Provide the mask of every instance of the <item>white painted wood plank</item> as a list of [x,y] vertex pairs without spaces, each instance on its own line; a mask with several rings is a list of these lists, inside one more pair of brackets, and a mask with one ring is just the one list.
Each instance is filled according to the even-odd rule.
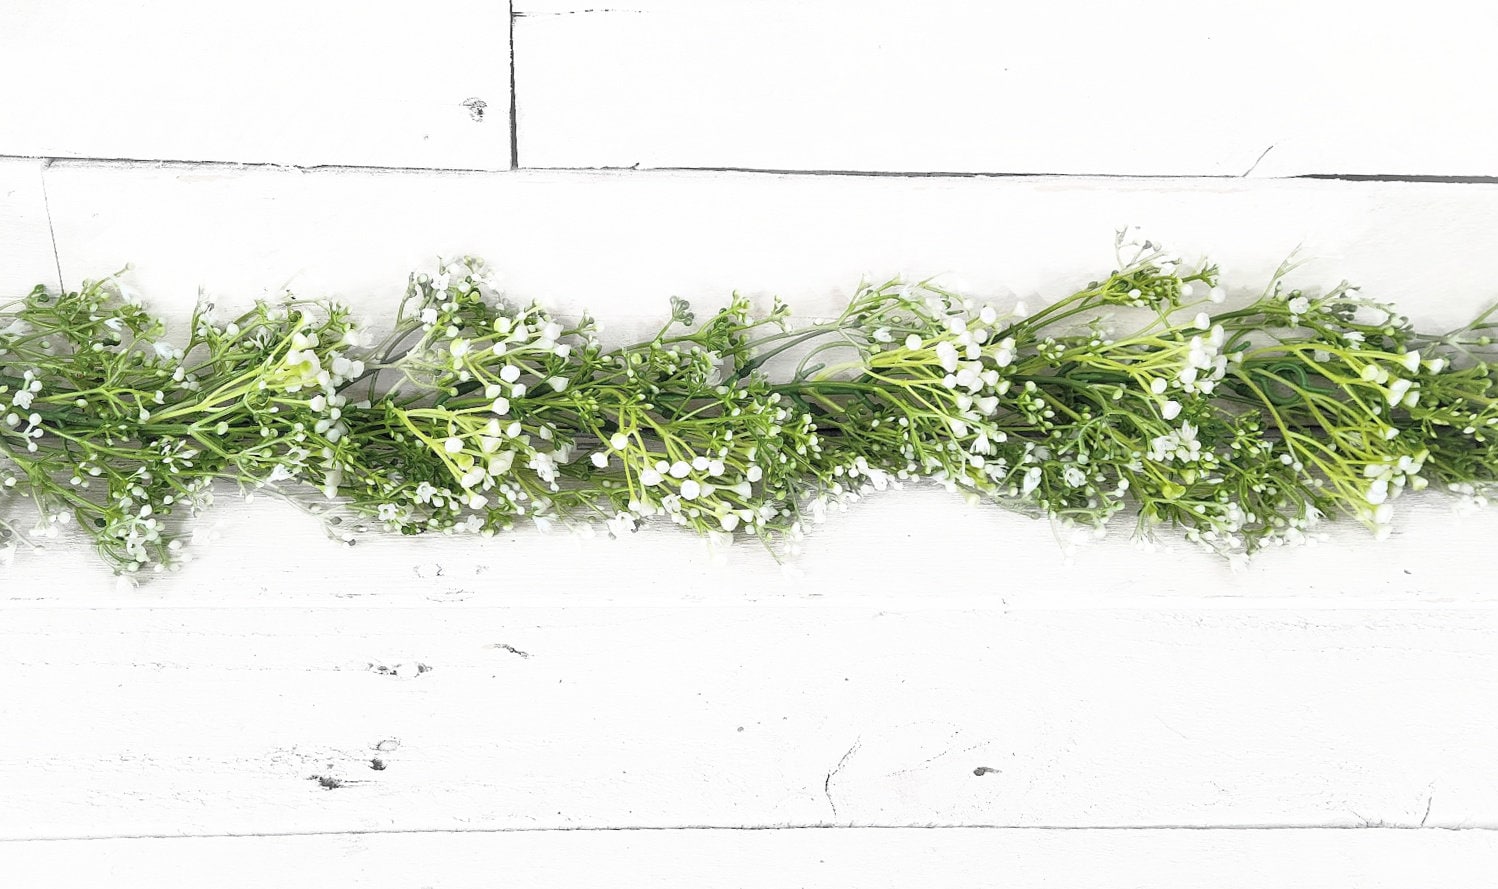
[[11,885],[45,889],[101,884],[120,889],[169,885],[211,885],[219,889],[358,887],[376,889],[607,885],[620,888],[699,889],[704,886],[905,889],[910,886],[1102,889],[1246,889],[1272,885],[1280,889],[1321,889],[1325,887],[1463,889],[1486,881],[1498,863],[1498,838],[1491,832],[1357,830],[1232,831],[872,830],[543,832],[495,834],[410,834],[112,840],[10,843],[0,848],[0,875]]
[[[778,292],[807,317],[832,311],[862,277],[943,275],[949,286],[1035,303],[1054,298],[1110,267],[1113,228],[1135,222],[1189,256],[1210,253],[1234,288],[1254,293],[1298,244],[1309,261],[1294,279],[1307,287],[1354,279],[1375,297],[1394,300],[1424,326],[1452,327],[1498,298],[1489,267],[1498,250],[1498,188],[1413,183],[1132,181],[1056,179],[905,179],[686,174],[405,174],[99,166],[59,162],[47,172],[64,272],[70,284],[135,263],[130,280],[166,316],[185,319],[201,287],[223,306],[290,284],[302,295],[336,294],[377,319],[391,315],[409,270],[440,254],[479,253],[496,263],[513,297],[542,299],[566,314],[590,308],[616,340],[655,329],[673,293],[716,306],[735,288],[764,300]],[[1153,557],[1132,551],[1125,532],[1075,553],[1069,566],[1049,568],[1064,550],[1048,527],[989,509],[967,509],[945,493],[908,490],[875,498],[817,531],[791,577],[752,545],[736,550],[726,571],[691,537],[653,529],[623,543],[517,534],[486,542],[370,540],[351,553],[325,542],[315,524],[276,504],[239,509],[228,496],[209,518],[222,537],[182,574],[125,596],[130,602],[348,602],[422,603],[468,597],[484,570],[545,562],[557,571],[552,589],[508,587],[502,601],[681,602],[684,595],[773,600],[960,600],[1041,605],[1221,599],[1229,606],[1277,599],[1400,606],[1421,602],[1484,602],[1494,596],[1475,556],[1498,531],[1498,514],[1457,518],[1444,498],[1411,499],[1393,540],[1376,545],[1357,528],[1315,552],[1271,552],[1240,576],[1206,555],[1174,548]],[[66,542],[57,553],[19,555],[5,594],[9,600],[115,601],[113,579]],[[920,554],[981,551],[997,545],[1036,557],[1000,589],[931,589]],[[688,592],[654,582],[662,563],[693,582]],[[475,602],[491,605],[499,591],[483,587]]]
[[[1182,541],[1163,540],[1153,553],[1136,549],[1125,522],[1104,541],[1067,539],[1048,524],[988,506],[972,506],[934,487],[912,487],[868,499],[810,531],[803,552],[780,563],[756,542],[717,550],[674,526],[648,525],[626,541],[522,530],[492,538],[359,536],[354,548],[330,538],[318,521],[277,500],[244,504],[231,489],[200,519],[210,538],[188,548],[193,560],[178,572],[152,576],[139,588],[123,583],[73,534],[47,542],[45,550],[20,549],[0,571],[0,605],[17,608],[205,606],[378,608],[591,605],[665,606],[762,603],[815,609],[851,605],[890,607],[1056,609],[1189,607],[1204,610],[1369,608],[1399,610],[1432,606],[1498,604],[1482,554],[1498,534],[1498,509],[1458,515],[1451,500],[1435,494],[1401,499],[1394,536],[1376,543],[1361,526],[1340,527],[1315,546],[1265,552],[1241,572]],[[963,565],[991,553],[997,574],[933,576],[933,565]]]
[[59,287],[58,272],[50,233],[43,183],[42,160],[0,158],[0,302],[26,294],[39,282],[54,288]]
[[289,284],[302,295],[336,294],[363,310],[392,312],[410,271],[443,255],[478,254],[495,263],[511,296],[540,299],[564,312],[589,308],[604,322],[659,321],[672,294],[719,306],[733,289],[765,299],[779,293],[806,317],[831,311],[849,297],[859,278],[936,277],[950,287],[1032,302],[1054,299],[1114,266],[1113,231],[1131,223],[1190,258],[1206,254],[1219,263],[1230,288],[1257,294],[1280,263],[1298,247],[1306,263],[1292,280],[1304,287],[1329,286],[1347,277],[1375,298],[1392,300],[1423,325],[1458,324],[1498,298],[1489,263],[1498,250],[1498,188],[1425,183],[1018,178],[934,179],[639,173],[436,174],[175,167],[161,169],[60,162],[48,169],[49,193],[64,274],[70,285],[134,264],[133,283],[164,313],[189,311],[201,288],[220,302],[242,301]]
[[[450,829],[803,825],[1118,826],[1498,826],[1498,780],[1490,767],[1498,735],[1498,609],[1314,611],[900,609],[850,605],[817,609],[764,605],[741,607],[420,609],[14,609],[0,623],[0,788],[0,838]],[[535,573],[494,572],[480,588],[535,582]],[[336,568],[307,565],[306,584],[338,583]]]
[[1351,0],[1274,0],[1248,7],[1169,0],[1124,4],[1100,0],[1015,4],[887,0],[643,0],[606,7],[579,0],[523,0],[515,30],[520,163],[531,166],[661,166],[1034,173],[1266,176],[1311,173],[1494,175],[1498,112],[1487,98],[1494,81],[1488,45],[1498,23],[1498,10],[1455,0],[1434,0],[1412,15],[1388,15]]
[[183,0],[134,4],[100,4],[66,0],[18,0],[0,9],[0,115],[5,121],[0,153],[24,155],[494,169],[509,168],[509,21],[506,3],[457,0],[380,7],[344,0],[270,0],[231,11]]

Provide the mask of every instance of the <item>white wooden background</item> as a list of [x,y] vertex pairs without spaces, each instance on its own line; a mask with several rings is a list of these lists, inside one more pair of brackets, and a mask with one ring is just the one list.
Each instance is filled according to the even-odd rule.
[[[279,504],[221,502],[196,562],[141,589],[120,588],[75,539],[20,553],[0,573],[0,886],[1152,886],[1477,886],[1498,861],[1498,594],[1487,584],[1498,514],[1459,514],[1437,494],[1404,501],[1396,535],[1381,544],[1345,528],[1312,548],[1268,553],[1241,573],[1178,543],[1143,553],[1120,533],[1102,542],[1060,539],[1050,527],[923,488],[882,494],[817,529],[790,570],[748,545],[723,554],[661,529],[621,542],[519,533],[488,541],[328,540],[314,522]],[[599,315],[620,338],[659,318],[672,293],[714,305],[732,290],[785,297],[808,316],[832,309],[862,277],[941,274],[954,287],[1040,302],[1109,268],[1113,229],[1135,223],[1188,255],[1211,255],[1233,285],[1251,291],[1298,245],[1307,287],[1356,280],[1429,326],[1452,325],[1498,298],[1498,167],[1492,8],[1441,0],[1410,8],[1326,0],[1220,8],[1177,0],[1028,4],[638,0],[611,9],[551,0],[386,5],[276,0],[231,12],[180,0],[114,5],[13,0],[0,8],[0,290],[9,295],[135,266],[130,279],[163,314],[183,318],[201,289],[230,304],[289,286],[389,315],[409,270],[439,255],[486,255],[513,294]]]

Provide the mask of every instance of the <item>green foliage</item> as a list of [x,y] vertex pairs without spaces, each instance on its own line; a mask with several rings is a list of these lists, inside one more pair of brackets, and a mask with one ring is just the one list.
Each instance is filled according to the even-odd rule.
[[[1286,267],[1259,297],[1230,308],[1214,266],[1186,268],[1155,245],[1119,234],[1117,270],[1035,313],[984,304],[925,282],[862,285],[838,318],[798,327],[780,301],[763,317],[741,296],[699,324],[687,301],[672,297],[669,322],[649,341],[606,350],[590,318],[570,322],[500,298],[483,263],[470,257],[412,278],[392,332],[368,346],[346,307],[322,302],[263,303],[228,321],[200,305],[185,343],[174,343],[113,277],[61,295],[40,287],[0,311],[0,533],[25,541],[75,523],[121,573],[158,569],[180,562],[193,518],[225,483],[278,495],[340,520],[338,534],[377,528],[400,533],[497,533],[525,520],[544,526],[599,522],[620,535],[657,516],[708,535],[752,535],[772,545],[801,538],[805,522],[867,493],[919,479],[1069,523],[1098,527],[1120,512],[1132,514],[1143,537],[1164,525],[1235,559],[1269,544],[1299,541],[1322,517],[1347,516],[1385,534],[1397,496],[1433,483],[1476,501],[1498,478],[1493,350],[1488,315],[1451,334],[1427,335],[1345,283],[1320,296],[1285,287]],[[22,499],[35,505],[35,524],[17,523]]]

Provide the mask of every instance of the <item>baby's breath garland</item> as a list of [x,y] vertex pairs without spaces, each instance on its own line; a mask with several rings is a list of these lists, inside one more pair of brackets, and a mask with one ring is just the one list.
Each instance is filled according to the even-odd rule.
[[[605,349],[590,317],[571,322],[499,298],[486,266],[470,257],[412,277],[392,332],[368,346],[347,307],[324,302],[261,303],[229,321],[200,304],[185,343],[175,344],[114,277],[59,295],[40,287],[0,310],[0,533],[23,542],[76,523],[118,571],[130,574],[179,564],[191,518],[211,501],[216,481],[277,493],[339,519],[338,535],[374,528],[407,534],[503,531],[526,519],[541,526],[602,522],[616,536],[657,515],[711,536],[752,535],[768,543],[799,540],[805,521],[867,492],[919,479],[1082,526],[1098,526],[1127,511],[1144,537],[1163,525],[1230,557],[1301,538],[1322,517],[1345,515],[1386,533],[1397,495],[1433,483],[1476,500],[1496,478],[1498,403],[1487,315],[1451,334],[1427,335],[1345,283],[1320,296],[1284,287],[1284,266],[1262,295],[1231,307],[1214,266],[1190,267],[1127,231],[1117,238],[1118,270],[1035,313],[967,299],[928,282],[862,285],[837,319],[798,327],[780,302],[760,317],[741,296],[699,325],[685,301],[672,299],[670,321],[644,343]],[[35,526],[5,501],[34,503]]]

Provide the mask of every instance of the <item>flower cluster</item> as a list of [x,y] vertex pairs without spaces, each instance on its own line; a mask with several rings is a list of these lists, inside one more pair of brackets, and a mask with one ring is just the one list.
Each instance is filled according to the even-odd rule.
[[504,298],[484,263],[469,257],[412,276],[392,331],[373,344],[342,305],[286,299],[219,320],[212,305],[200,305],[184,342],[174,341],[116,276],[61,295],[39,288],[0,309],[0,536],[0,548],[82,530],[119,572],[134,574],[180,563],[196,515],[225,483],[282,497],[329,518],[339,538],[376,528],[399,533],[495,533],[523,523],[629,533],[652,521],[671,522],[723,541],[746,536],[793,549],[809,523],[872,492],[919,481],[1090,528],[1128,511],[1143,539],[1166,527],[1235,559],[1267,545],[1298,542],[1321,520],[1343,514],[1386,534],[1398,496],[1433,484],[1478,504],[1498,480],[1498,383],[1488,314],[1449,334],[1429,335],[1345,283],[1321,294],[1285,288],[1286,267],[1260,296],[1231,306],[1215,266],[1191,266],[1129,231],[1117,238],[1118,265],[1108,276],[1037,310],[955,294],[928,281],[861,285],[839,317],[796,325],[781,302],[761,315],[740,295],[700,324],[687,301],[672,298],[670,320],[647,341],[606,349],[591,318],[571,320]]

